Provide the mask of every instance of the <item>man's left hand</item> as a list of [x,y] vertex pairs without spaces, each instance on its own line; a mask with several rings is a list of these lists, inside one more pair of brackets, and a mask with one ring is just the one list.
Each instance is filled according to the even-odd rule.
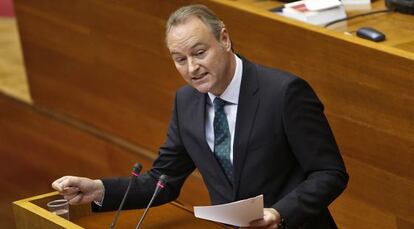
[[273,208],[265,208],[263,209],[264,213],[263,218],[250,222],[250,226],[248,227],[243,227],[246,228],[262,228],[277,229],[279,224],[281,223],[281,217],[279,213]]

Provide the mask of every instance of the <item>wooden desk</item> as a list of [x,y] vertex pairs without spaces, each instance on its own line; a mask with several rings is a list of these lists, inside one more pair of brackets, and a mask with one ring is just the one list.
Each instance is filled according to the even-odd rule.
[[[89,205],[84,205],[70,206],[70,221],[49,212],[46,207],[46,203],[53,200],[62,198],[57,192],[53,192],[13,202],[13,208],[15,215],[16,225],[18,229],[35,228],[49,229],[56,228],[87,228],[89,229],[109,227],[116,212],[92,213]],[[156,207],[150,209],[145,220],[142,225],[142,228],[214,228],[226,228],[223,225],[195,218],[191,210],[173,202],[171,203]],[[129,210],[127,211],[122,211],[117,223],[117,228],[135,228],[144,210]]]
[[[156,229],[175,228],[215,228],[215,229],[222,228],[227,228],[222,225],[199,219],[195,218],[191,210],[173,202],[172,203],[156,207],[150,209],[142,225],[142,228],[152,228]],[[73,222],[85,228],[96,229],[102,228],[104,224],[110,226],[115,212],[106,212],[104,213],[95,213],[89,216],[76,219]],[[117,223],[117,228],[135,228],[144,210],[126,210],[121,213]]]
[[[393,47],[407,52],[414,53],[414,15],[403,14],[396,12],[390,13],[383,13],[371,15],[363,17],[356,18],[348,21],[344,23],[339,23],[335,25],[330,26],[329,29],[340,32],[350,32],[354,37],[357,29],[365,26],[372,27],[382,32],[386,35],[386,40],[377,44]],[[354,11],[348,12],[348,15],[353,15],[366,12],[383,9],[386,9],[385,4],[383,0],[373,1],[371,10],[359,11]]]
[[[358,28],[365,26],[372,27],[386,34],[387,39],[378,45],[383,46],[383,45],[396,48],[413,53],[414,53],[414,15],[403,14],[396,12],[390,13],[383,13],[366,16],[361,17],[342,22],[329,26],[327,29],[339,32],[337,36],[341,36],[340,34],[347,36],[344,32],[348,32],[358,40],[355,33]],[[276,7],[282,6],[284,3],[282,2],[266,0],[234,0],[229,2],[235,2],[246,7],[254,9],[256,11],[268,11]],[[371,9],[364,9],[360,10],[356,9],[352,9],[347,10],[347,16],[351,16],[368,12],[379,10],[386,9],[384,0],[373,0],[370,6]],[[294,21],[295,23],[299,23],[292,19],[287,19]],[[304,24],[306,23],[298,22]]]

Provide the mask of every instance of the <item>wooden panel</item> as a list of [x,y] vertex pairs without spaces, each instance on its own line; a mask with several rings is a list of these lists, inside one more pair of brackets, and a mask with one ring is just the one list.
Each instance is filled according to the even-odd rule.
[[414,222],[411,221],[411,222],[405,220],[400,218],[397,218],[397,228],[400,229],[409,229],[414,228]]
[[[36,1],[23,6],[16,4],[23,17],[19,18],[19,23],[30,23],[26,26],[21,26],[21,34],[32,38],[22,39],[23,47],[30,49],[25,57],[26,67],[33,77],[29,78],[31,87],[36,88],[47,87],[47,90],[33,90],[32,96],[38,98],[33,102],[45,105],[42,101],[52,100],[63,106],[59,107],[49,106],[98,126],[105,130],[127,138],[152,150],[156,151],[164,139],[166,127],[170,116],[172,99],[176,88],[184,82],[168,73],[175,71],[163,45],[163,24],[156,18],[134,12],[132,6],[120,8],[110,4],[103,4],[99,1],[86,3],[83,7],[75,5],[74,11],[62,4],[47,4],[47,1]],[[135,20],[151,22],[146,25],[138,23],[127,23]],[[104,17],[103,15],[122,15],[121,19]],[[124,34],[121,40],[116,34]],[[134,42],[136,38],[144,42]],[[49,96],[53,94],[57,96],[53,99]],[[94,116],[100,119],[90,119]],[[72,6],[73,2],[66,2]],[[149,95],[154,98],[148,100]]]
[[[409,223],[414,223],[413,213],[414,211],[414,181],[397,175],[369,164],[360,161],[351,157],[346,156],[344,157],[350,176],[350,182],[345,192],[331,207],[334,217],[338,220],[338,224],[344,226],[344,228],[352,228],[352,224],[362,228],[378,228],[379,225],[384,225],[384,228],[397,228],[397,220]],[[342,152],[347,152],[350,150],[343,147]]]
[[330,207],[331,212],[340,228],[359,228],[370,229],[385,228],[389,229],[396,228],[395,217],[388,212],[380,210],[364,202],[364,201],[353,196],[347,191],[337,199]]
[[[410,50],[410,38],[403,42],[405,32],[392,34],[387,44],[378,44],[309,25],[302,24],[236,1],[181,0],[171,1],[142,0],[138,1],[62,1],[57,2],[47,0],[27,1],[17,0],[16,7],[28,74],[34,102],[75,118],[155,152],[164,139],[170,113],[174,90],[183,84],[168,56],[163,43],[164,38],[163,31],[168,14],[181,5],[197,2],[204,3],[213,9],[226,23],[237,52],[256,62],[290,71],[306,79],[313,87],[325,105],[326,112],[346,161],[351,178],[349,187],[343,196],[332,207],[335,217],[346,228],[360,227],[375,228],[382,224],[392,228],[405,227],[414,221],[412,196],[414,177],[412,169],[414,158],[414,55]],[[364,209],[370,213],[365,217]],[[392,42],[398,35],[398,42]],[[357,23],[363,23],[362,17]]]
[[28,102],[31,101],[28,88],[27,80],[23,65],[23,59],[21,51],[20,43],[17,31],[17,26],[15,18],[0,18],[0,85],[0,90],[8,94],[12,95]]
[[[152,158],[139,153],[135,149],[140,148],[129,145],[125,142],[118,142],[115,138],[110,141],[109,136],[104,133],[97,134],[91,127],[85,126],[81,128],[69,119],[63,120],[58,119],[60,117],[43,109],[37,108],[0,94],[0,185],[2,189],[2,194],[0,200],[0,205],[4,206],[0,211],[0,228],[13,228],[14,222],[10,203],[15,200],[51,191],[51,182],[61,176],[69,174],[97,178],[107,176],[128,176],[133,165],[137,161],[142,163],[145,169],[151,168]],[[208,204],[209,200],[202,180],[197,177],[191,177],[186,183],[179,201],[187,205],[202,204]]]
[[414,172],[412,171],[413,161],[413,139],[410,139],[393,134],[388,133],[387,131],[368,126],[363,123],[350,119],[345,116],[339,116],[327,113],[333,127],[333,130],[336,134],[336,138],[338,143],[343,149],[342,154],[359,160],[369,165],[373,165],[378,168],[394,173],[396,175],[412,180],[414,180]]
[[[80,205],[70,206],[70,219],[69,221],[47,211],[46,203],[52,200],[60,198],[57,192],[53,192],[13,202],[13,207],[16,219],[17,228],[22,229],[28,229],[39,228],[43,229],[68,228],[101,228],[106,225],[110,225],[114,216],[114,212],[92,213],[90,205]],[[211,222],[195,218],[191,210],[179,204],[174,202],[161,206],[151,208],[151,213],[147,214],[146,219],[142,225],[143,227],[158,228],[228,228],[220,224]],[[122,212],[117,223],[117,228],[134,228],[138,222],[138,218],[142,215],[144,210],[130,210]]]
[[[212,222],[195,218],[192,212],[188,209],[184,209],[179,205],[172,203],[152,208],[149,212],[142,225],[142,228],[164,229],[165,228],[177,228],[181,229],[192,228],[208,228],[212,229],[229,228],[217,223]],[[112,218],[112,213],[98,213],[91,216],[75,220],[75,222],[85,228],[92,229],[98,229],[102,228],[102,225],[110,225]],[[117,224],[117,228],[135,228],[144,210],[140,210],[129,210],[125,211],[121,214]]]

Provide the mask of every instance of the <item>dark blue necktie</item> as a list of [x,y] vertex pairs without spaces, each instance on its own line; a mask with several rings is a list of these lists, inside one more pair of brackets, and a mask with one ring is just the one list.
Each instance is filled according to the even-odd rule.
[[214,98],[214,105],[215,115],[213,123],[214,129],[214,153],[222,168],[231,183],[233,179],[233,171],[232,164],[230,158],[230,149],[231,139],[228,122],[224,108],[226,101],[225,101],[218,97]]

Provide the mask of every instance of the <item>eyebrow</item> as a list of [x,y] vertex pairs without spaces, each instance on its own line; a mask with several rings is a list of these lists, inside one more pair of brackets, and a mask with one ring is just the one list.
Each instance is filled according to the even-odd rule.
[[[190,49],[193,49],[197,47],[197,46],[204,45],[203,43],[199,42],[197,42],[197,43],[191,46]],[[172,55],[177,54],[181,54],[181,53],[173,51],[169,53]]]

